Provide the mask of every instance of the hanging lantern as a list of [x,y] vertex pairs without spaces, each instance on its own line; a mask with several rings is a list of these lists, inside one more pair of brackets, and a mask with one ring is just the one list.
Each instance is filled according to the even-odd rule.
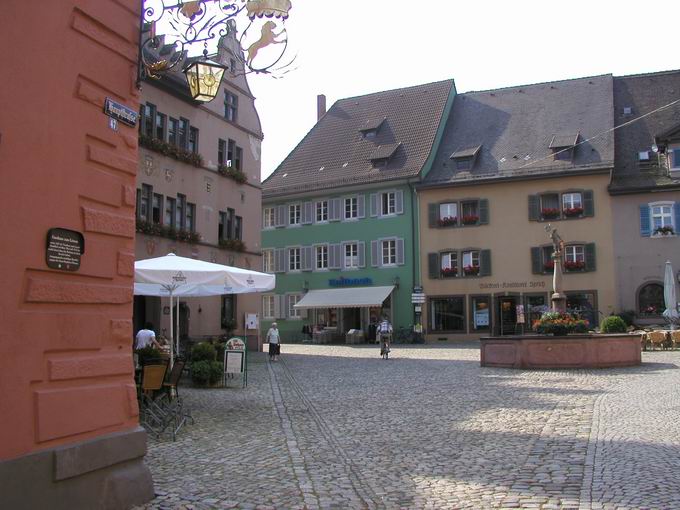
[[208,102],[212,100],[217,96],[222,78],[226,67],[213,61],[205,59],[200,59],[193,62],[184,70],[192,98],[197,101],[204,102]]

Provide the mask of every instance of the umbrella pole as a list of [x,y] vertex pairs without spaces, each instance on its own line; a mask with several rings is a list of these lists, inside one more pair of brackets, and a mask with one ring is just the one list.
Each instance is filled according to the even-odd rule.
[[174,345],[173,322],[173,292],[170,288],[170,296],[169,294],[170,300],[170,369],[172,370],[173,365],[174,361]]
[[176,352],[180,353],[179,352],[180,328],[179,330],[180,302],[180,296],[178,295],[176,300],[177,308],[176,319],[175,317],[176,323],[176,329],[175,327],[177,339],[176,342]]

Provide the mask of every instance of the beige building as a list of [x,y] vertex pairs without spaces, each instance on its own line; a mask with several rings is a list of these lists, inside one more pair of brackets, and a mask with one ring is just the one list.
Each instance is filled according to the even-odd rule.
[[604,76],[462,94],[457,95],[439,149],[424,184],[418,187],[420,244],[420,279],[426,298],[421,317],[428,341],[471,338],[492,334],[516,334],[530,330],[531,322],[549,307],[552,284],[552,246],[546,227],[556,228],[565,243],[563,283],[569,309],[580,313],[594,325],[617,308],[611,199],[608,190],[614,157],[613,133],[590,139],[613,128],[612,76]]
[[[165,255],[170,252],[212,262],[257,270],[261,268],[260,228],[261,222],[260,154],[263,135],[253,97],[238,60],[230,49],[224,48],[216,59],[228,66],[218,96],[210,103],[197,103],[190,98],[184,77],[180,72],[160,79],[143,82],[140,122],[139,170],[137,184],[137,233],[135,254],[137,260]],[[180,338],[194,340],[222,335],[230,331],[243,335],[245,313],[260,313],[261,298],[260,294],[180,299]],[[169,334],[169,304],[166,298],[135,297],[135,332],[149,320],[159,334]]]

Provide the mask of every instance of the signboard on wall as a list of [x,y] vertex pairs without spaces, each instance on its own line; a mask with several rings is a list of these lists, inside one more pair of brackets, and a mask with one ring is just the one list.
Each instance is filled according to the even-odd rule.
[[258,316],[257,314],[253,314],[247,313],[245,319],[246,330],[257,330],[259,326],[258,325]]
[[81,255],[84,253],[84,237],[82,233],[76,231],[60,228],[52,228],[47,232],[46,253],[46,263],[49,268],[67,271],[77,271],[80,266]]

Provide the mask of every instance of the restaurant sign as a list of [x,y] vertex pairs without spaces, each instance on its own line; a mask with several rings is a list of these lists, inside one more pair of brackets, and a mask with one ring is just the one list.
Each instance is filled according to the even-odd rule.
[[80,266],[81,255],[84,253],[84,237],[82,233],[76,231],[60,228],[52,228],[47,232],[46,253],[46,263],[49,268],[67,271],[77,271]]
[[365,278],[349,278],[342,277],[335,279],[328,279],[329,286],[335,287],[342,286],[350,286],[369,285],[373,285],[372,279],[367,277]]
[[134,110],[122,104],[116,102],[109,98],[106,97],[104,105],[104,113],[110,117],[119,121],[131,127],[136,127],[138,113]]

